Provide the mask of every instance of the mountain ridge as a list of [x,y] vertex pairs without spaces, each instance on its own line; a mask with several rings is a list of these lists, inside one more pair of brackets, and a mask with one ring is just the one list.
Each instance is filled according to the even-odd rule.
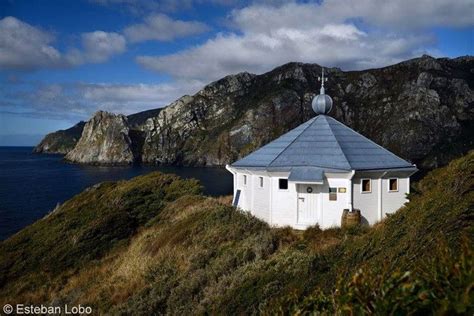
[[[424,56],[381,68],[345,72],[337,68],[326,68],[329,80],[326,84],[327,93],[334,99],[334,106],[330,115],[403,158],[418,164],[423,169],[431,169],[442,165],[473,148],[474,112],[474,56],[464,56],[453,58],[436,58]],[[291,62],[260,75],[244,72],[214,81],[192,96],[183,96],[145,119],[132,127],[135,150],[138,156],[135,160],[143,163],[185,165],[223,165],[232,162],[265,144],[314,116],[310,106],[311,99],[319,89],[318,78],[322,68],[316,64]],[[75,162],[86,162],[79,160],[71,160]]]

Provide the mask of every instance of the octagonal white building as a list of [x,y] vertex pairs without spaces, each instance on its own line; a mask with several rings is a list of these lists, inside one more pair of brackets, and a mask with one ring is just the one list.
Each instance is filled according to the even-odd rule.
[[234,195],[233,205],[250,213],[274,226],[290,226],[296,229],[303,229],[317,224],[322,228],[336,227],[341,225],[341,217],[344,209],[360,209],[363,223],[373,224],[397,210],[407,201],[406,196],[409,191],[411,175],[417,171],[416,166],[404,160],[331,117],[326,115],[332,108],[332,99],[324,93],[324,74],[323,72],[321,93],[313,99],[313,109],[318,115],[247,156],[225,167],[233,174]]

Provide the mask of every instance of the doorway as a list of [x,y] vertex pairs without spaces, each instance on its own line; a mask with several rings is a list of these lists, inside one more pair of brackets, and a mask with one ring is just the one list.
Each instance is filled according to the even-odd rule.
[[297,212],[297,223],[306,225],[311,224],[317,224],[319,206],[320,192],[321,190],[320,185],[312,184],[297,184],[297,197],[298,201]]

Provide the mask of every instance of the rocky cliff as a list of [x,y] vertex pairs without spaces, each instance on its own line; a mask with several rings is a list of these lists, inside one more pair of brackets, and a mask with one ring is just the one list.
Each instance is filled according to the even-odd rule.
[[[422,168],[435,168],[473,148],[474,61],[474,57],[446,58],[435,59],[428,55],[384,68],[345,72],[335,68],[327,69],[329,80],[326,85],[326,92],[333,97],[334,107],[330,115],[404,158],[416,163]],[[138,156],[143,162],[190,165],[221,165],[231,162],[263,145],[314,116],[310,105],[312,97],[319,91],[318,77],[322,68],[315,64],[289,63],[262,75],[244,73],[228,76],[210,84],[193,96],[184,96],[166,107],[156,115],[131,128],[131,138]]]
[[[328,69],[329,80],[325,91],[334,98],[334,108],[330,115],[399,155],[418,164],[423,168],[433,168],[473,147],[473,105],[474,101],[473,80],[474,59],[470,57],[451,59],[435,59],[428,56],[384,68],[362,71],[344,72],[336,68]],[[185,96],[164,109],[158,116],[147,121],[146,134],[143,150],[143,160],[147,162],[212,165],[229,163],[270,141],[313,116],[310,103],[319,86],[317,79],[322,67],[312,64],[290,63],[265,74],[257,76],[246,73],[226,77],[209,85],[192,97]]]
[[128,164],[135,162],[135,155],[133,151],[132,142],[130,136],[130,131],[127,117],[123,115],[117,115],[101,111],[99,111],[85,124],[81,138],[73,149],[66,155],[65,159],[73,162],[86,163],[113,164]]
[[72,150],[78,141],[80,139],[85,122],[81,121],[69,129],[56,131],[45,136],[41,142],[35,147],[33,151],[37,153],[65,154]]
[[[65,130],[60,130],[46,135],[40,143],[34,148],[33,152],[37,153],[66,154],[73,149],[81,137],[85,122],[82,121],[70,128]],[[133,114],[127,116],[128,124],[131,130],[136,131],[138,131],[142,129],[147,119],[158,115],[162,108],[158,109],[153,109],[140,112]]]

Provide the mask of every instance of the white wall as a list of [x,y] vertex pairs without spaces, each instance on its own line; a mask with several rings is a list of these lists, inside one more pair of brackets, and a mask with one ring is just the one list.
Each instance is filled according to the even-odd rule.
[[271,187],[272,193],[271,191],[272,201],[271,224],[277,226],[285,226],[289,225],[293,226],[296,221],[297,210],[296,191],[296,187],[294,183],[288,182],[288,190],[279,190],[279,179],[283,178],[287,179],[289,174],[288,172],[285,173],[272,173],[271,180],[272,185]]
[[[332,178],[328,177],[324,183],[322,190],[322,199],[323,203],[322,208],[322,222],[320,222],[320,227],[323,228],[337,227],[341,226],[341,220],[342,214],[344,209],[348,208],[350,196],[349,195],[350,180],[343,178]],[[346,188],[346,193],[337,193],[337,201],[329,201],[329,187],[341,188],[340,187]]]
[[399,209],[403,204],[407,202],[406,195],[409,191],[409,178],[398,178],[398,185],[398,191],[392,192],[394,191],[389,191],[389,178],[397,178],[396,175],[392,177],[384,178],[382,182],[382,213],[385,218],[386,214],[393,213]]
[[[409,191],[409,175],[405,172],[393,172],[389,173],[375,172],[357,172],[350,181],[350,174],[327,174],[322,185],[314,184],[315,192],[321,191],[318,206],[319,213],[315,222],[311,225],[318,224],[322,228],[328,228],[340,225],[343,210],[349,207],[351,195],[351,182],[352,186],[353,208],[360,209],[365,222],[372,225],[388,214],[392,213],[399,209],[406,201],[406,195]],[[235,190],[241,190],[238,207],[246,211],[274,226],[290,226],[295,228],[304,229],[309,225],[299,225],[297,221],[298,208],[297,203],[297,184],[289,181],[287,190],[279,190],[279,178],[288,178],[289,172],[274,172],[270,173],[263,171],[236,170],[235,179],[236,186]],[[337,201],[329,201],[329,187],[346,188],[346,193],[337,193]],[[371,179],[371,193],[361,193],[361,180],[366,178]],[[399,177],[397,192],[388,192],[389,178]],[[263,177],[264,181],[263,189],[260,186],[259,177]],[[243,175],[247,175],[247,184],[243,184]],[[381,187],[379,190],[379,178]]]
[[[278,185],[278,178],[288,178],[288,173],[272,173],[272,205],[272,224],[278,226],[291,226],[295,228],[303,229],[309,226],[317,224],[322,228],[327,228],[336,226],[340,226],[343,209],[348,208],[350,196],[349,192],[350,186],[350,181],[343,177],[348,177],[348,174],[336,175],[331,175],[324,180],[323,184],[310,184],[314,188],[314,192],[321,192],[318,201],[318,207],[319,213],[314,222],[307,225],[302,225],[297,222],[297,184],[289,181],[288,190],[279,190]],[[346,193],[337,193],[337,201],[329,201],[329,186],[338,188],[342,187],[346,188]],[[341,176],[344,178],[331,178],[335,176]]]
[[[265,175],[261,174],[253,174],[252,177],[253,202],[253,204],[251,207],[251,214],[269,223],[270,221],[270,188],[271,182],[269,177]],[[260,186],[260,177],[264,178],[263,179],[263,187]]]
[[[239,201],[237,206],[243,210],[248,211],[250,211],[252,203],[253,194],[252,187],[252,178],[251,174],[243,172],[237,171],[235,175],[233,176],[237,178],[236,184],[237,182],[237,190],[241,190]],[[244,183],[244,175],[248,176],[247,177],[247,181],[245,185]],[[234,197],[235,199],[235,194]]]
[[[237,206],[241,209],[249,212],[253,215],[267,222],[270,222],[270,187],[271,183],[270,179],[265,172],[254,172],[237,170],[235,175],[236,179],[236,190],[241,190],[239,201]],[[263,177],[263,187],[260,187],[260,177]],[[246,183],[244,183],[244,176],[248,177]],[[234,197],[235,199],[235,192]]]
[[[409,175],[405,172],[395,172],[393,171],[389,173],[363,173],[361,172],[356,174],[353,179],[353,207],[361,210],[362,217],[367,220],[370,225],[374,224],[384,218],[387,213],[392,213],[398,210],[406,201],[407,203],[406,195],[409,191]],[[365,178],[371,178],[371,193],[361,193],[361,180]],[[398,192],[389,192],[389,178],[398,178]]]
[[[378,200],[379,196],[378,179],[381,175],[380,173],[376,174],[362,174],[356,173],[352,180],[353,186],[353,208],[361,210],[362,221],[367,221],[367,223],[371,225],[375,223],[379,220],[378,215]],[[371,192],[367,193],[362,193],[362,179],[371,179]]]

